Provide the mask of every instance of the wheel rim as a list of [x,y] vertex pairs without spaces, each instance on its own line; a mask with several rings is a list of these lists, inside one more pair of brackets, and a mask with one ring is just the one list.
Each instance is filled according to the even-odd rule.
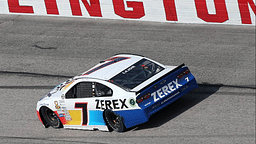
[[121,126],[121,121],[120,116],[119,118],[116,114],[112,113],[108,118],[109,119],[109,123],[113,129],[119,129]]
[[46,109],[45,113],[46,113],[47,118],[51,123],[53,126],[58,126],[58,117],[57,116],[53,111]]

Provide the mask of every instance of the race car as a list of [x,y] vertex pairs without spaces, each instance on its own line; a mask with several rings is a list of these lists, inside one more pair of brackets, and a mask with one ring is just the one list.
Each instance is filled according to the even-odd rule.
[[39,100],[36,108],[37,114],[44,127],[62,128],[81,129],[92,130],[113,131],[121,132],[128,128],[147,122],[152,115],[181,97],[190,91],[198,87],[196,80],[188,68],[183,64],[176,66],[166,66],[143,56],[131,54],[118,54],[104,61],[102,61],[91,69],[60,84]]

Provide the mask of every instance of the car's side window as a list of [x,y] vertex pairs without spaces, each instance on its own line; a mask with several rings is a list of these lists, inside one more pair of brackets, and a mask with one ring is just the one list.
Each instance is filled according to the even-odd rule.
[[74,86],[66,93],[66,97],[67,99],[72,98],[86,98],[93,97],[94,95],[93,93],[92,82],[81,82],[79,83]]
[[94,89],[94,95],[97,97],[112,96],[113,94],[112,88],[111,90],[109,87],[108,87],[102,84],[98,83],[93,83],[94,87],[93,85]]

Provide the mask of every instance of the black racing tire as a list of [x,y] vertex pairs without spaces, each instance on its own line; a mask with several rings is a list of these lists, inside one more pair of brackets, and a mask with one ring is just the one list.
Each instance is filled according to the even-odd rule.
[[53,111],[46,107],[42,107],[41,109],[41,113],[42,117],[47,124],[56,129],[60,128],[64,127],[63,126],[59,118],[58,117]]
[[107,125],[112,129],[117,132],[122,132],[126,130],[124,129],[126,129],[124,124],[123,122],[123,118],[111,110],[109,109],[108,109],[104,111],[104,118]]

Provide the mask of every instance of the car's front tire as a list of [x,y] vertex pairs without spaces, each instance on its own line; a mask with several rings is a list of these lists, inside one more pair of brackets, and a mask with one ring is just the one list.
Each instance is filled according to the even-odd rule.
[[41,113],[42,117],[46,123],[52,127],[57,129],[58,128],[62,128],[63,126],[59,118],[58,117],[53,111],[46,107],[42,107],[41,109]]
[[123,132],[125,129],[124,123],[123,122],[123,118],[111,110],[109,109],[108,109],[104,111],[104,118],[108,126],[114,130],[115,131],[119,132]]

